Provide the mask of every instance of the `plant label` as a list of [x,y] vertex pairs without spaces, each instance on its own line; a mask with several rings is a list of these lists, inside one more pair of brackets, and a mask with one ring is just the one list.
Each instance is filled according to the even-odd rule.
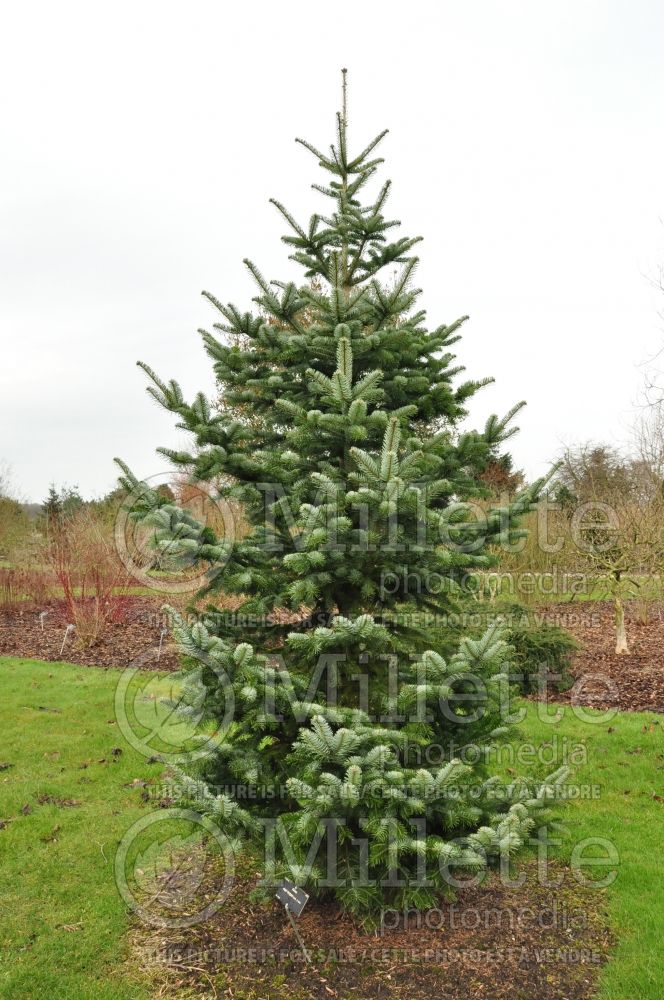
[[289,880],[285,879],[276,894],[276,898],[292,913],[299,917],[301,914],[310,896],[302,889],[296,886]]

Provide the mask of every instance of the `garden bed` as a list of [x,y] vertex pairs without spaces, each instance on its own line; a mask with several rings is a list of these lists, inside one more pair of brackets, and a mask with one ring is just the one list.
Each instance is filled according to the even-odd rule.
[[[333,904],[311,903],[297,923],[312,964],[307,964],[282,906],[276,900],[253,904],[248,896],[257,879],[250,867],[237,878],[228,899],[213,918],[182,930],[148,930],[143,924],[135,930],[134,947],[138,963],[152,974],[162,996],[189,996],[188,987],[199,997],[260,997],[326,1000],[330,998],[404,998],[434,996],[445,998],[487,997],[493,1000],[584,1000],[593,995],[595,983],[613,941],[607,926],[601,893],[580,888],[564,865],[553,865],[550,875],[562,880],[555,890],[537,884],[535,863],[521,866],[528,879],[521,888],[507,888],[493,874],[483,886],[460,891],[455,902],[411,917],[397,928],[396,912],[389,914],[388,927],[375,934],[363,932]],[[168,871],[162,872],[156,892],[163,892],[166,906],[175,904],[178,892],[184,891],[192,909],[205,905],[223,882],[223,868],[214,856],[204,866],[204,892],[197,903]]]
[[[145,660],[140,664],[144,669],[175,670],[178,666],[177,655],[168,645],[168,637],[164,635],[164,648],[158,662],[156,656],[162,632],[167,623],[164,614],[160,611],[161,601],[142,597],[123,597],[116,611],[116,620],[106,625],[103,634],[91,645],[84,647],[76,642],[75,635],[69,636],[63,651],[62,646],[68,620],[64,601],[52,601],[39,608],[32,605],[0,610],[0,655],[34,658],[49,661],[65,661],[87,666],[112,667],[125,667],[138,658]],[[48,611],[43,620],[43,629],[40,617],[41,611]]]
[[540,613],[544,618],[567,629],[581,643],[581,649],[572,656],[571,674],[576,684],[565,692],[552,694],[553,700],[570,701],[600,709],[613,709],[664,712],[664,603],[660,602],[649,606],[647,620],[643,619],[636,601],[626,606],[626,625],[630,650],[629,655],[616,655],[613,607],[610,602],[585,602],[581,604],[563,603],[548,607]]
[[[602,709],[617,708],[623,710],[664,712],[664,602],[650,606],[647,622],[643,620],[635,603],[627,606],[627,628],[631,653],[624,657],[614,653],[613,609],[609,602],[587,602],[575,604],[567,602],[547,607],[539,612],[543,618],[567,629],[582,644],[579,652],[573,655],[571,673],[575,681],[585,677],[583,685],[573,686],[566,692],[552,694],[552,699],[569,702],[572,697],[580,704]],[[61,656],[61,650],[67,619],[63,601],[53,601],[40,608],[30,605],[12,609],[0,609],[0,655],[19,656],[105,667],[124,667],[138,658],[144,658],[144,669],[175,670],[178,666],[177,654],[164,637],[164,648],[158,663],[155,656],[162,630],[167,625],[160,598],[123,596],[117,620],[109,624],[101,637],[92,646],[82,648],[69,638]],[[42,631],[39,613],[48,610]]]

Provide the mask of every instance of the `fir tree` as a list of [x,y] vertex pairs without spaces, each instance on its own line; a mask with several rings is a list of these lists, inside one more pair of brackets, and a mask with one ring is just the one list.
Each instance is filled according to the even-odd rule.
[[81,497],[77,486],[64,486],[58,491],[53,483],[49,488],[49,492],[46,499],[42,505],[42,512],[46,516],[48,524],[57,523],[64,516],[69,516],[73,514],[84,506],[84,502]]
[[48,495],[42,506],[42,510],[47,522],[47,527],[50,529],[58,525],[63,509],[63,505],[61,497],[56,489],[54,484],[50,484]]
[[[190,666],[191,705],[204,704],[210,726],[218,725],[232,699],[234,720],[195,772],[181,775],[183,797],[212,812],[228,832],[261,839],[276,825],[277,872],[321,891],[333,891],[348,909],[367,919],[385,901],[408,906],[430,906],[445,887],[450,868],[477,869],[521,844],[552,787],[501,789],[485,768],[490,747],[508,734],[502,718],[509,650],[499,627],[493,626],[477,641],[459,636],[453,648],[442,648],[439,624],[460,593],[465,575],[490,563],[486,546],[516,539],[518,515],[531,508],[541,482],[517,495],[510,507],[471,516],[465,501],[484,492],[480,475],[497,459],[517,406],[504,419],[490,418],[483,432],[458,432],[469,398],[488,380],[460,382],[451,349],[463,320],[428,330],[413,285],[416,239],[392,236],[397,225],[383,215],[390,188],[389,181],[368,201],[364,193],[382,161],[375,153],[384,132],[355,157],[348,152],[345,102],[337,121],[336,142],[326,154],[307,144],[329,181],[316,187],[331,207],[302,227],[282,204],[274,202],[291,229],[284,240],[304,272],[303,284],[265,280],[255,263],[246,262],[258,286],[257,312],[244,312],[205,293],[220,314],[216,335],[201,331],[223,390],[223,406],[215,409],[201,393],[189,404],[176,381],[165,383],[144,363],[152,384],[148,390],[195,438],[192,452],[160,451],[195,480],[213,484],[219,496],[240,503],[249,532],[239,540],[220,538],[185,511],[140,483],[123,464],[123,484],[136,498],[134,515],[155,527],[155,544],[208,565],[208,614],[194,626],[175,616],[174,633]],[[240,595],[239,615],[266,615],[266,628],[251,630],[217,612],[213,596],[221,591]],[[324,867],[331,823],[337,828],[334,887]],[[239,783],[256,787],[258,795],[240,800],[230,790]],[[398,276],[388,287],[380,275],[395,266]],[[271,613],[291,608],[286,625]]]

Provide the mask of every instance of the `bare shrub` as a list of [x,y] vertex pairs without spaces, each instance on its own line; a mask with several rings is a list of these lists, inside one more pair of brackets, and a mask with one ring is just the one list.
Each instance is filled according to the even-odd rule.
[[53,575],[42,567],[16,565],[8,567],[0,568],[0,608],[6,609],[20,606],[26,603],[43,608],[55,595]]
[[109,623],[119,620],[132,579],[118,557],[108,523],[94,511],[84,508],[61,518],[51,527],[46,544],[46,561],[62,591],[70,623],[76,626],[76,639],[79,645],[88,646],[97,641]]

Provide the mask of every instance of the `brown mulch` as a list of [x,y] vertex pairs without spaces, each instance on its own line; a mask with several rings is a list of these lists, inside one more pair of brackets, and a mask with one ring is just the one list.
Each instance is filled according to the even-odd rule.
[[547,620],[566,628],[583,647],[573,655],[571,670],[575,683],[568,691],[553,695],[554,700],[577,704],[604,710],[611,709],[664,712],[664,602],[650,604],[645,621],[642,608],[634,602],[626,605],[626,626],[630,654],[616,656],[613,605],[609,602],[575,603],[566,603],[548,606],[540,612]]
[[[609,602],[547,604],[539,613],[542,617],[567,629],[580,642],[582,649],[573,656],[571,673],[576,682],[568,691],[551,695],[557,700],[596,708],[664,712],[664,602],[651,604],[645,622],[636,603],[627,606],[626,613],[630,655],[618,657],[614,651],[613,608]],[[178,668],[178,655],[166,636],[159,662],[156,657],[161,631],[168,624],[158,599],[146,597],[125,597],[117,621],[109,624],[98,642],[84,648],[69,636],[64,652],[60,655],[67,619],[63,601],[50,602],[44,609],[27,606],[16,609],[0,609],[0,654],[105,667],[125,667],[138,659],[143,669],[174,670]],[[40,610],[48,610],[42,630],[39,618]]]
[[[483,886],[459,891],[456,901],[397,921],[395,912],[390,913],[384,929],[365,934],[334,904],[311,900],[296,924],[313,964],[307,965],[283,907],[275,900],[252,902],[249,895],[257,879],[251,871],[240,873],[222,907],[209,920],[176,930],[136,925],[133,942],[134,957],[154,980],[155,996],[310,1000],[438,997],[453,1000],[484,997],[492,1000],[587,1000],[594,995],[595,982],[613,944],[605,916],[603,890],[580,887],[561,864],[551,864],[547,876],[562,882],[555,889],[538,884],[534,861],[520,867],[527,876],[524,886],[509,889],[493,874]],[[163,916],[196,912],[214,897],[223,881],[218,861],[213,858],[203,865],[202,889],[191,898],[184,879],[180,889],[172,871],[160,874],[162,890],[151,896],[164,903]],[[187,900],[186,910],[177,909],[178,890]]]
[[[162,630],[169,627],[169,616],[163,609],[164,600],[158,597],[125,596],[119,600],[114,619],[106,625],[100,637],[94,643],[84,645],[76,639],[76,633],[70,634],[61,655],[64,633],[69,620],[64,600],[49,601],[40,607],[25,603],[13,608],[0,608],[0,655],[73,663],[77,665],[122,668],[134,663],[144,669],[152,669],[166,672],[177,670],[179,666],[178,654],[167,633],[164,637],[160,658],[156,659]],[[283,609],[271,612],[270,619],[275,622],[286,623],[297,620],[298,614]],[[241,602],[240,598],[224,597],[223,611],[231,612]],[[42,628],[41,611],[47,611]]]
[[[125,597],[118,609],[117,619],[107,625],[101,637],[91,645],[83,647],[77,640],[75,634],[69,636],[61,655],[61,650],[68,619],[63,601],[53,601],[40,608],[29,606],[0,610],[0,655],[22,657],[47,661],[60,661],[92,666],[124,668],[140,657],[142,668],[164,671],[176,670],[179,664],[176,654],[165,635],[160,660],[156,659],[161,632],[167,625],[166,616],[160,611],[161,603],[153,599],[140,597]],[[39,615],[42,610],[47,610],[42,629]]]

